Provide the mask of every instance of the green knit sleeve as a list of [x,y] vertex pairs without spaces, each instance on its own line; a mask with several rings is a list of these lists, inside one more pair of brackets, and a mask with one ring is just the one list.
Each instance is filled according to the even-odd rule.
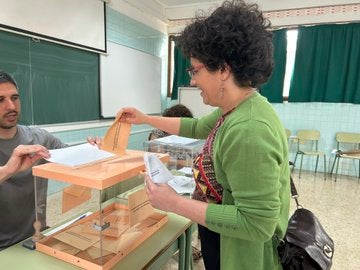
[[216,121],[221,115],[221,112],[218,108],[211,113],[210,114],[197,119],[195,118],[181,118],[180,130],[179,135],[181,136],[199,139],[206,139],[208,135],[214,126]]
[[223,205],[218,205],[210,204],[207,209],[206,220],[208,227],[212,230],[228,236],[241,238],[246,240],[257,241],[265,241],[271,238],[279,221],[281,203],[279,195],[280,183],[279,179],[280,175],[281,167],[284,163],[282,151],[283,147],[280,142],[281,140],[270,126],[265,123],[254,120],[250,120],[234,124],[234,125],[227,128],[225,133],[219,132],[217,142],[214,150],[215,154],[214,161],[217,180],[224,186]]

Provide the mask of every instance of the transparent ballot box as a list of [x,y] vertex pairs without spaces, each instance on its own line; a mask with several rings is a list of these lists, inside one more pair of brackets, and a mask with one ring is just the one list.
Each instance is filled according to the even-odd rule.
[[[79,167],[74,167],[53,163],[49,163],[33,167],[36,211],[35,233],[32,238],[36,244],[36,250],[65,261],[85,269],[110,269],[114,266],[123,258],[164,225],[168,221],[166,213],[155,210],[149,203],[145,190],[141,187],[130,193],[125,194],[117,194],[116,185],[125,180],[135,178],[144,167],[143,156],[144,152],[127,150],[125,155]],[[160,159],[165,162],[170,158],[166,155],[159,155]]]
[[146,151],[160,153],[166,153],[170,156],[170,160],[168,164],[169,169],[179,169],[183,167],[192,167],[192,163],[197,154],[201,152],[204,144],[204,140],[194,139],[182,137],[174,135],[169,136],[165,137],[144,142],[144,150]]

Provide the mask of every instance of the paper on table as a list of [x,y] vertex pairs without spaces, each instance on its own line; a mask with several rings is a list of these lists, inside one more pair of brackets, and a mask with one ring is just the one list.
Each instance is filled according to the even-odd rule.
[[51,157],[47,159],[48,161],[65,165],[72,166],[78,166],[109,158],[115,156],[115,154],[102,150],[101,150],[96,146],[94,146],[88,143],[73,146],[59,149],[49,150]]

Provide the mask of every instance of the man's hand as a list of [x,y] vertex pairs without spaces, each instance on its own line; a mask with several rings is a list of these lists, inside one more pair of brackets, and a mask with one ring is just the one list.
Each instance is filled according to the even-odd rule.
[[98,137],[93,137],[89,136],[88,138],[87,136],[87,142],[90,143],[90,144],[95,146],[96,145],[100,150],[102,146],[102,138]]
[[18,173],[26,170],[33,166],[39,159],[44,158],[49,158],[50,156],[49,152],[44,146],[38,145],[19,145],[14,149],[12,154],[8,161],[4,166],[0,167],[0,182],[2,182],[14,175]]

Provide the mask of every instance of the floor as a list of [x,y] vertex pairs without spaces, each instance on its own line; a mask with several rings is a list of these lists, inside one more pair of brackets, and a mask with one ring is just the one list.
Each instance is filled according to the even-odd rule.
[[[300,180],[296,169],[294,172],[294,181],[299,194],[299,201],[303,207],[312,211],[318,218],[325,229],[332,238],[335,244],[335,249],[333,261],[332,270],[360,270],[360,184],[357,177],[338,176],[336,183],[333,179],[328,179],[324,182],[324,175],[321,173],[315,174],[311,172],[303,172]],[[175,270],[178,266],[175,254],[161,270]],[[194,263],[195,270],[200,270],[205,269],[201,259]],[[193,245],[200,247],[196,234],[194,232],[193,241]],[[291,213],[295,210],[295,204],[293,201]]]

